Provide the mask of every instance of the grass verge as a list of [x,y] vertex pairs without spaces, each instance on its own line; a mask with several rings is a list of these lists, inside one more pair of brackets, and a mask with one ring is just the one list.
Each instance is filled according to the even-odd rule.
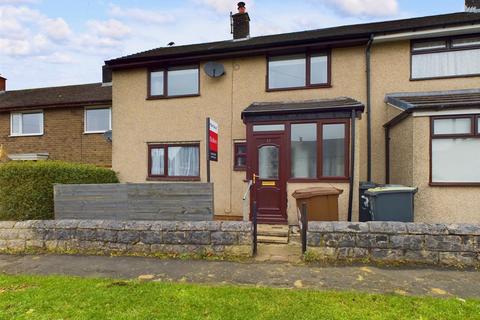
[[277,289],[225,286],[214,286],[153,282],[125,281],[57,276],[14,276],[0,275],[0,319],[277,319],[396,319],[480,319],[480,300],[439,299],[426,297],[408,297],[397,295],[377,295],[349,292],[325,292],[305,290]]

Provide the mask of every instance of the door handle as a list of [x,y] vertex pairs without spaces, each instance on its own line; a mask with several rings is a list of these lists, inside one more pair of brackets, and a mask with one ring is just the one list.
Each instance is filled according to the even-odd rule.
[[255,174],[254,173],[252,179],[253,177],[253,184],[257,183],[256,182],[256,179],[259,178],[260,178],[260,176]]

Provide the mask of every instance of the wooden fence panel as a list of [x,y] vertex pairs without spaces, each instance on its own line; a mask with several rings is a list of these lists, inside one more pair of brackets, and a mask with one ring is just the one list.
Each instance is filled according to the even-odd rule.
[[149,184],[89,184],[67,185],[58,184],[54,186],[55,219],[93,219],[136,220],[175,220],[188,221],[213,220],[213,184],[207,183],[153,183]]

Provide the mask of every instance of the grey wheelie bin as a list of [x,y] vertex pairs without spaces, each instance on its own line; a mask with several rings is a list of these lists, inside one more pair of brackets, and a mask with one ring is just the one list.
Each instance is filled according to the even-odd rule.
[[368,189],[365,193],[368,199],[369,210],[372,221],[389,221],[410,222],[414,222],[414,196],[418,189],[417,188],[402,186],[384,186],[375,188]]

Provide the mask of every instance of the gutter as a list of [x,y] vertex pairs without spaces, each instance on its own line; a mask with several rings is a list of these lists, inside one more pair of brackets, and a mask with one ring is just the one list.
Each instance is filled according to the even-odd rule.
[[366,51],[366,73],[367,81],[366,96],[367,102],[366,106],[367,120],[367,181],[371,181],[371,153],[372,146],[371,131],[371,50],[374,39],[374,34],[371,34],[370,38],[367,44]]

